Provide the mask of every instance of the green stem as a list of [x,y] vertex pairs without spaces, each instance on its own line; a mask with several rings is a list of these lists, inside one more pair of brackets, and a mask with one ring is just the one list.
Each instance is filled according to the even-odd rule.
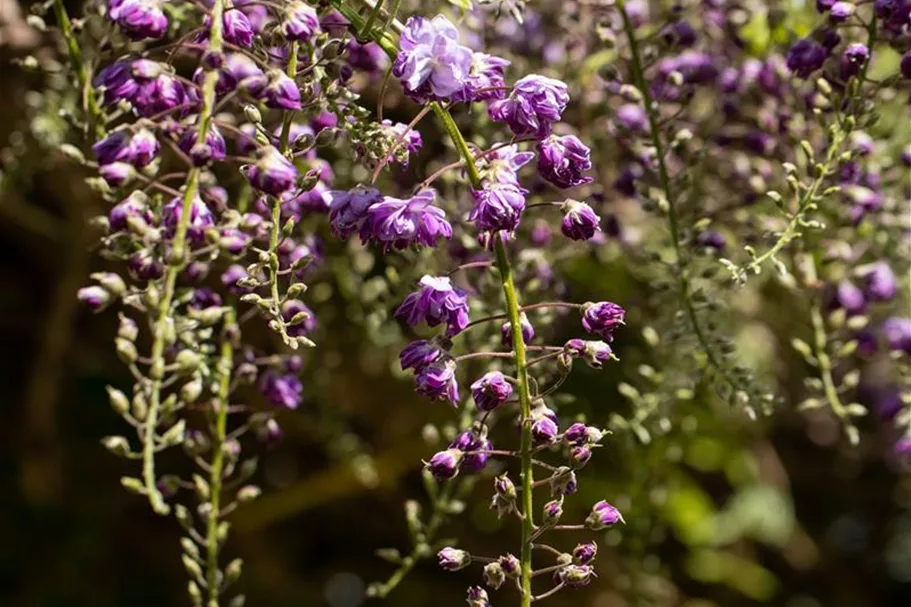
[[72,24],[62,0],[54,0],[53,7],[58,26],[65,41],[71,66],[76,72],[77,78],[81,91],[83,109],[87,111],[89,131],[93,131],[95,137],[100,139],[104,133],[103,125],[100,120],[101,112],[92,86],[88,68],[72,28]]
[[[170,510],[157,487],[154,468],[155,440],[161,401],[161,390],[165,372],[164,351],[167,344],[169,317],[174,296],[177,276],[185,264],[185,249],[192,204],[198,194],[201,169],[195,166],[188,174],[179,220],[173,240],[171,253],[164,280],[164,286],[156,312],[150,367],[149,406],[143,429],[143,480],[145,490],[154,511],[159,514],[168,514]],[[215,88],[218,78],[218,71],[207,72],[203,85],[203,104],[200,112],[198,141],[204,141],[210,125],[215,101]],[[215,0],[212,12],[210,35],[210,47],[215,53],[222,49],[224,0]]]
[[382,8],[384,0],[378,0],[372,9],[365,23],[361,29],[361,33],[360,34],[361,38],[366,38],[371,30],[374,23]]
[[209,485],[211,509],[207,520],[206,541],[206,575],[208,598],[207,607],[218,607],[219,592],[218,581],[218,559],[219,549],[218,532],[219,514],[221,507],[221,496],[224,468],[224,446],[226,438],[227,421],[233,357],[232,332],[236,329],[234,309],[229,309],[226,313],[224,323],[220,358],[218,362],[219,388],[215,403],[216,415],[212,449],[213,455],[211,464]]
[[667,204],[666,209],[675,257],[674,263],[676,267],[674,273],[677,280],[684,310],[709,364],[734,390],[743,390],[740,382],[730,374],[723,362],[717,357],[709,342],[691,298],[691,284],[686,270],[681,248],[678,211],[671,187],[671,181],[666,161],[666,151],[660,134],[659,119],[656,104],[652,98],[645,76],[634,27],[626,11],[625,0],[618,0],[617,5],[621,15],[625,34],[629,42],[631,55],[631,67],[633,82],[643,96],[643,102],[649,122],[651,138],[658,162],[660,185]]

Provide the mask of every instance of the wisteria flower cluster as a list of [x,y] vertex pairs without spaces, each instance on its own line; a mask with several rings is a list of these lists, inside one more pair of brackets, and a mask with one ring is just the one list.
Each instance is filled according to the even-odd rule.
[[[621,538],[640,506],[614,493],[576,504],[593,453],[630,437],[643,446],[672,428],[671,416],[698,394],[712,394],[747,416],[765,415],[796,397],[800,411],[829,409],[853,444],[871,406],[898,429],[892,454],[911,455],[911,319],[907,313],[911,139],[890,138],[883,114],[906,116],[911,78],[911,2],[815,2],[814,23],[799,30],[752,32],[772,25],[766,6],[754,22],[721,2],[569,2],[558,24],[573,34],[558,42],[541,35],[541,12],[518,1],[496,14],[480,6],[457,12],[430,4],[400,21],[401,1],[337,0],[306,2],[109,0],[75,30],[59,0],[55,12],[80,93],[79,118],[87,142],[67,152],[94,172],[89,182],[109,206],[94,222],[108,271],[95,273],[76,296],[94,312],[117,307],[120,321],[113,346],[134,380],[129,388],[109,386],[110,404],[136,434],[104,438],[108,451],[139,463],[140,474],[120,481],[161,515],[173,513],[185,532],[181,543],[192,605],[242,605],[243,596],[223,601],[242,570],[240,559],[220,564],[229,513],[258,496],[253,450],[282,436],[277,413],[300,408],[307,397],[300,348],[319,347],[320,333],[307,285],[329,279],[321,268],[326,251],[368,251],[402,271],[408,291],[394,301],[364,300],[405,339],[396,362],[421,397],[438,402],[456,421],[427,435],[431,448],[420,465],[435,512],[427,518],[415,501],[406,506],[412,554],[386,553],[398,571],[367,594],[386,598],[418,561],[435,556],[444,571],[473,570],[465,601],[472,607],[489,607],[514,591],[523,607],[593,583],[602,530]],[[477,481],[489,488],[483,499],[515,538],[495,554],[440,540],[439,528]],[[597,424],[571,412],[564,384],[574,368],[623,374],[616,391],[628,400],[632,414],[607,413]],[[775,348],[778,330],[797,354],[765,365],[743,362],[745,348]],[[754,332],[755,310],[772,290],[786,293],[790,309]],[[189,478],[162,472],[159,454],[179,445],[197,469]],[[652,296],[632,302],[605,267],[624,267]],[[598,266],[582,292],[562,275],[569,258]],[[413,117],[407,124],[382,117],[387,98],[397,95]],[[640,338],[649,354],[628,367],[613,352]],[[801,394],[781,395],[767,385],[798,372]],[[427,140],[426,117],[433,116],[445,142]],[[271,341],[248,329],[257,322],[270,330]]]

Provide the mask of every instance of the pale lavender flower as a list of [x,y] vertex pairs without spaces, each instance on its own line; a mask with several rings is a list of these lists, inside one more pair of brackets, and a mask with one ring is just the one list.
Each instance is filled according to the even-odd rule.
[[518,227],[521,215],[525,208],[525,191],[514,185],[508,183],[495,182],[486,184],[481,190],[471,190],[475,203],[468,217],[469,221],[475,222],[480,230],[493,232],[500,231],[512,232]]
[[394,62],[393,73],[401,81],[406,93],[417,101],[422,102],[429,99],[442,100],[450,98],[462,89],[470,72],[473,52],[460,44],[458,31],[442,14],[430,20],[420,17],[409,17],[400,39],[400,50]]
[[467,325],[469,321],[469,309],[467,295],[463,290],[453,287],[448,277],[433,277],[426,274],[420,281],[420,287],[418,291],[409,294],[395,313],[395,317],[404,319],[409,325],[414,326],[423,321],[431,328],[444,323],[447,325],[446,335],[451,337],[462,331]]
[[462,89],[455,94],[454,98],[459,101],[467,102],[478,101],[486,101],[505,98],[506,91],[505,80],[505,68],[510,65],[510,61],[494,56],[480,52],[473,52],[471,61],[468,76]]
[[889,264],[882,261],[873,264],[864,275],[865,282],[864,291],[867,298],[871,301],[881,302],[890,300],[897,294],[897,287],[896,278]]
[[516,82],[507,98],[491,102],[488,108],[489,114],[495,121],[506,122],[517,136],[532,135],[540,139],[550,134],[553,122],[558,122],[569,101],[569,96],[566,84],[557,80],[538,75],[532,74]]
[[543,178],[560,188],[568,188],[590,183],[593,178],[582,175],[593,167],[590,158],[590,149],[586,146],[574,135],[564,136],[551,135],[538,144],[538,170]]
[[404,249],[411,246],[421,245],[435,248],[440,238],[451,239],[452,229],[442,209],[433,205],[436,195],[435,190],[425,189],[409,199],[399,199],[386,196],[383,201],[370,206],[360,231],[361,239],[365,242],[372,241],[382,245],[386,249]]

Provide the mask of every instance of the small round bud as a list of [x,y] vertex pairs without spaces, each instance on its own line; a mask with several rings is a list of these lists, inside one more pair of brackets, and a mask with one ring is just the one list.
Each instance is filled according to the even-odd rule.
[[450,547],[445,547],[439,551],[437,555],[441,568],[448,571],[456,571],[465,568],[471,564],[471,555],[466,551]]

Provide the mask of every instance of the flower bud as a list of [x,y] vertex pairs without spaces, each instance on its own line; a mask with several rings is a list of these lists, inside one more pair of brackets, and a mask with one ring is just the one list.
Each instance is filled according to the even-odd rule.
[[188,404],[192,404],[198,399],[201,394],[203,389],[203,385],[201,380],[198,378],[184,384],[181,388],[180,394],[181,400]]
[[135,363],[138,359],[139,356],[137,348],[133,342],[122,338],[116,338],[115,341],[116,350],[119,358],[125,363],[129,365]]
[[132,319],[120,313],[119,318],[120,320],[117,335],[119,337],[131,341],[135,341],[138,336],[138,327],[136,322]]
[[497,561],[507,578],[512,579],[519,578],[521,566],[518,558],[513,555],[508,553],[508,554],[500,556]]
[[573,563],[577,565],[589,565],[594,560],[597,553],[597,542],[588,542],[586,543],[577,545],[572,552]]
[[467,592],[467,602],[470,607],[491,607],[488,595],[485,590],[479,587],[470,587]]
[[559,431],[557,424],[549,417],[542,416],[533,423],[531,429],[532,440],[538,445],[552,443],[555,439]]
[[107,385],[107,389],[111,406],[114,411],[119,415],[125,414],[129,408],[129,401],[124,393]]
[[85,305],[94,312],[98,312],[104,309],[111,301],[111,295],[107,290],[100,286],[90,286],[79,289],[77,293],[77,297],[80,302]]
[[252,501],[260,496],[262,492],[260,488],[254,485],[246,485],[238,490],[236,497],[239,503],[244,503]]
[[459,469],[459,465],[463,458],[463,452],[457,449],[449,449],[436,453],[425,466],[438,481],[442,481],[450,479],[457,475]]
[[575,469],[579,469],[585,466],[585,465],[591,458],[592,454],[591,449],[586,446],[578,446],[571,449],[569,459],[571,466]]
[[587,565],[569,565],[558,572],[556,576],[558,580],[570,588],[577,588],[587,586],[595,575],[593,568]]
[[562,503],[562,499],[560,500],[553,500],[546,503],[543,508],[543,524],[554,524],[558,522],[562,516],[563,512]]
[[444,570],[451,571],[456,571],[464,568],[470,565],[472,559],[470,554],[466,551],[450,547],[445,547],[438,552],[437,556],[439,560],[439,564]]
[[115,455],[123,457],[130,453],[130,446],[128,441],[125,437],[119,436],[109,436],[102,439],[102,445],[109,451]]
[[202,364],[202,356],[196,352],[188,349],[184,349],[179,352],[175,358],[175,362],[179,370],[183,373],[192,373]]
[[577,480],[574,472],[569,467],[561,466],[555,470],[550,480],[551,494],[554,496],[565,496],[572,495],[578,488]]
[[496,590],[500,588],[506,581],[506,576],[499,563],[495,561],[487,564],[483,569],[483,578],[486,585]]
[[621,514],[618,509],[607,502],[602,500],[596,503],[593,507],[592,511],[586,519],[585,524],[587,528],[596,531],[612,526],[618,522],[625,522]]
[[126,285],[123,279],[118,274],[107,272],[102,273],[93,273],[90,277],[94,280],[99,283],[99,285],[115,297],[121,296],[126,291]]

